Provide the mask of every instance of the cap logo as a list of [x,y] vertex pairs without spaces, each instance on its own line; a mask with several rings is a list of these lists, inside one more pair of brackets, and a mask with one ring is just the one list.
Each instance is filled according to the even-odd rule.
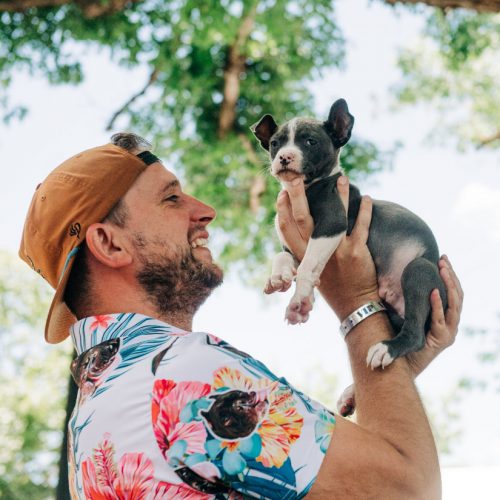
[[77,223],[71,224],[69,231],[70,236],[76,236],[79,240],[80,238],[81,227],[80,223],[76,222]]

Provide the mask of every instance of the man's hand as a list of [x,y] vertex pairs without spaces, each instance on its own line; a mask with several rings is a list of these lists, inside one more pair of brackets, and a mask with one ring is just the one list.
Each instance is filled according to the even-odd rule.
[[426,342],[423,349],[407,356],[410,367],[415,377],[421,373],[430,363],[437,356],[445,349],[454,343],[458,330],[458,326],[463,303],[464,294],[460,283],[455,273],[447,256],[443,255],[439,261],[439,270],[447,291],[448,305],[446,312],[443,311],[443,307],[438,290],[433,290],[430,298],[432,311],[431,314],[431,326],[429,331],[426,336]]
[[309,211],[308,203],[305,192],[305,187],[302,178],[297,178],[286,184],[286,190],[283,190],[279,193],[276,206],[277,210],[278,226],[287,247],[293,254],[298,261],[301,261],[305,253],[308,241],[312,233],[314,223]]
[[[363,197],[355,226],[351,234],[342,241],[325,268],[320,279],[319,290],[341,321],[360,306],[372,300],[379,300],[374,263],[366,244],[371,220],[372,202],[368,197]],[[278,220],[279,227],[286,245],[300,262],[304,255],[309,238],[313,228],[313,222],[309,210],[302,179],[296,179],[286,186],[286,190],[280,193],[277,204]],[[338,192],[347,214],[349,199],[349,183],[347,177],[341,176],[337,182]]]
[[[341,321],[361,305],[371,300],[379,300],[373,262],[366,245],[371,217],[371,199],[363,197],[357,222],[350,236],[346,237],[330,260],[321,278],[320,290]],[[409,365],[415,377],[420,374],[436,356],[453,343],[457,334],[464,293],[447,256],[443,256],[439,262],[440,274],[446,286],[448,298],[448,307],[445,314],[438,292],[434,290],[430,298],[432,310],[431,327],[426,337],[426,343],[423,349],[408,356]],[[277,203],[278,223],[286,244],[298,260],[302,259],[313,228],[313,223],[308,206],[302,179],[295,179],[280,193]],[[344,175],[338,179],[337,189],[347,211],[349,188],[348,179]]]
[[337,315],[341,321],[354,311],[368,302],[380,300],[378,293],[378,287],[375,266],[367,245],[372,212],[372,201],[368,196],[363,196],[361,202],[357,220],[350,235],[345,237],[328,263],[322,275],[319,290]]

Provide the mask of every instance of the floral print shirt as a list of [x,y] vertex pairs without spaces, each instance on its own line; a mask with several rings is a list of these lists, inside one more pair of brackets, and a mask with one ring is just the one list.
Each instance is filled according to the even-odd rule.
[[211,334],[184,331],[156,319],[133,313],[86,317],[72,326],[71,335],[79,356],[72,362],[71,371],[79,387],[78,400],[69,424],[69,473],[71,494],[73,499],[200,499],[205,500],[255,498],[283,500],[301,498],[306,495],[316,478],[335,425],[334,416],[322,406],[294,388],[283,378],[276,377],[265,365]]

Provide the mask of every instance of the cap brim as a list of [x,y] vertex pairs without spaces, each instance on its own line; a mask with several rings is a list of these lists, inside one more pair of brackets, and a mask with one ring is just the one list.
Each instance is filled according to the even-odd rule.
[[69,336],[69,329],[77,320],[63,300],[64,293],[71,271],[75,258],[73,255],[67,264],[62,277],[58,285],[48,313],[45,328],[45,340],[51,344],[56,344],[61,342]]

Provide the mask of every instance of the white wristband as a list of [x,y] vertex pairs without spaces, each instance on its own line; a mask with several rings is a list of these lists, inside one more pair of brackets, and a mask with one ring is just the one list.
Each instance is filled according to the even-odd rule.
[[386,310],[386,308],[382,302],[371,301],[365,304],[356,310],[346,318],[342,322],[340,326],[340,333],[344,339],[350,331],[358,324],[370,316],[378,312]]

